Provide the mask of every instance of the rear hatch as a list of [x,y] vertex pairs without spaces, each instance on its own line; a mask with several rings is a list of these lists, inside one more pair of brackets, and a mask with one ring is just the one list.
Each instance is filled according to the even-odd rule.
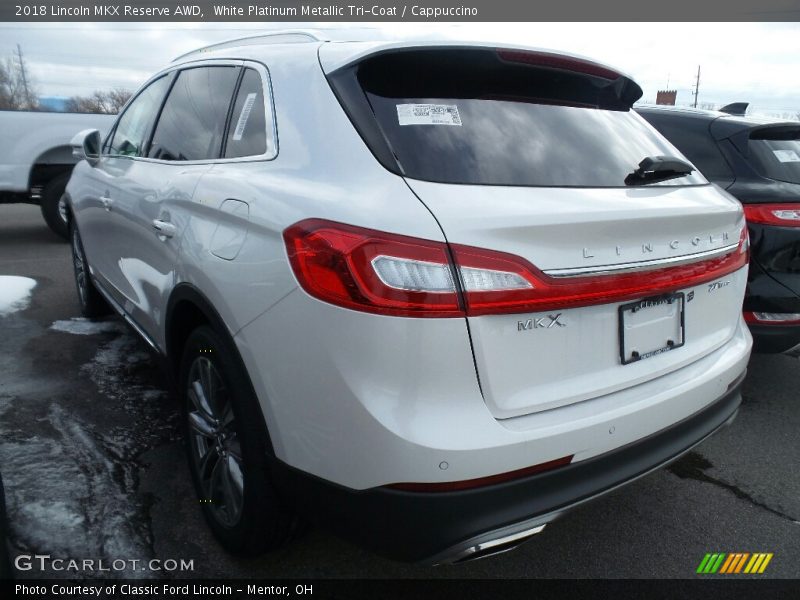
[[681,155],[629,108],[642,92],[632,80],[602,65],[572,57],[504,48],[397,48],[373,54],[339,68],[328,76],[346,111],[378,159],[391,170],[404,176],[409,186],[440,223],[459,269],[477,372],[487,406],[496,418],[508,418],[578,402],[653,379],[705,356],[731,338],[739,321],[745,276],[742,248],[743,217],[739,205],[696,172],[639,185],[624,184],[645,157]]

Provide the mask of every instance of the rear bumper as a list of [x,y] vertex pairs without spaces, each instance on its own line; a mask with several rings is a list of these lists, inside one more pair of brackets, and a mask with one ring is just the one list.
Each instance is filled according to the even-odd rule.
[[553,471],[493,486],[465,491],[437,493],[415,493],[379,488],[352,490],[303,473],[276,459],[273,464],[273,476],[285,499],[310,520],[332,529],[342,536],[385,556],[404,561],[436,563],[457,561],[493,541],[523,539],[574,506],[610,491],[674,460],[733,419],[741,402],[740,388],[744,373],[729,386],[723,396],[692,415],[667,428],[633,443]]
[[768,325],[748,324],[754,340],[753,351],[761,353],[783,353],[788,352],[792,353],[800,351],[800,325]]
[[[752,312],[800,313],[800,297],[791,289],[775,278],[776,273],[766,270],[755,257],[751,262],[748,280],[747,294],[744,303],[744,310]],[[800,343],[800,326],[773,324],[764,325],[760,324],[748,324],[749,328],[754,339],[753,351],[763,353],[782,353],[796,348]]]

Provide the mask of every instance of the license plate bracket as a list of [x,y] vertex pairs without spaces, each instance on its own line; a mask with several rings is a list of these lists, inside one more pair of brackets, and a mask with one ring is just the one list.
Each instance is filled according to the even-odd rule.
[[681,347],[685,344],[685,293],[674,293],[644,299],[620,306],[618,310],[619,318],[619,334],[620,356],[623,365],[634,363]]

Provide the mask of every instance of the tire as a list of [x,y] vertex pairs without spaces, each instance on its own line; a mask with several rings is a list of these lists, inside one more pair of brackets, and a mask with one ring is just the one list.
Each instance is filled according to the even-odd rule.
[[234,554],[255,555],[278,548],[286,543],[294,530],[295,517],[280,499],[271,481],[266,457],[271,448],[259,405],[234,348],[210,327],[202,325],[190,335],[185,346],[180,366],[179,385],[188,460],[193,482],[207,523],[223,547]]
[[89,275],[88,264],[77,227],[72,223],[70,230],[71,249],[77,293],[82,315],[88,318],[94,318],[106,315],[111,312],[108,304],[96,288]]
[[52,231],[66,240],[70,240],[69,233],[69,228],[65,209],[61,202],[61,200],[70,177],[70,173],[68,172],[57,176],[48,182],[43,189],[40,204],[41,212],[46,223]]

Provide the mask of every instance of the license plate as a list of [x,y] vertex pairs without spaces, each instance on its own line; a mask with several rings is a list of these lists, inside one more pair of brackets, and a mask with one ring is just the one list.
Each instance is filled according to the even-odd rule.
[[668,295],[653,297],[620,306],[619,313],[620,356],[623,364],[629,364],[679,348],[685,344],[684,317],[685,296],[682,292]]

